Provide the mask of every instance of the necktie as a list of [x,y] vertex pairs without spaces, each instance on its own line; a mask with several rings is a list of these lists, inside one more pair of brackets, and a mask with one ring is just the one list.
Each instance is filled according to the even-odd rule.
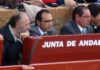
[[83,28],[81,32],[81,34],[86,34],[87,32],[86,28]]
[[43,36],[46,36],[47,34],[48,33],[44,33]]

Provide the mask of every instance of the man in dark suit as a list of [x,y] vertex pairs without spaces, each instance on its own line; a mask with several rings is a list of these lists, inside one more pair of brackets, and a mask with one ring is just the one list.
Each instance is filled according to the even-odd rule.
[[30,27],[29,23],[30,23],[29,19],[26,14],[27,13],[21,12],[19,13],[18,13],[12,16],[10,20],[7,25],[0,30],[0,32],[3,36],[4,40],[4,44],[3,53],[2,65],[14,65],[18,64],[19,58],[20,53],[22,49],[23,39],[27,37],[28,35],[29,37],[29,35],[28,31]]
[[92,3],[88,5],[88,7],[91,13],[92,17],[92,20],[91,23],[92,21],[91,25],[93,28],[94,33],[100,33],[100,5],[98,4]]
[[43,9],[39,11],[36,16],[35,20],[35,24],[31,25],[30,30],[30,35],[34,36],[38,36],[49,35],[56,35],[57,33],[55,29],[53,27],[53,18],[50,12],[46,9]]
[[64,25],[61,29],[60,34],[64,35],[73,34],[88,34],[93,32],[93,30],[91,26],[89,24],[91,20],[91,16],[90,12],[88,8],[82,5],[78,6],[73,10],[72,15],[72,19],[74,20],[70,21]]

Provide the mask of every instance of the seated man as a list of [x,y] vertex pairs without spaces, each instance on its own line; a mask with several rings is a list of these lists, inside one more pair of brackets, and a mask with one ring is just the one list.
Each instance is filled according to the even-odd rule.
[[21,12],[18,13],[12,16],[10,20],[7,25],[0,30],[0,32],[3,36],[4,40],[4,44],[3,53],[2,65],[14,65],[18,64],[19,59],[19,55],[22,50],[22,46],[24,38],[25,38],[30,35],[29,34],[28,32],[30,31],[28,31],[30,27],[30,23],[29,19],[26,14],[27,13]]
[[91,26],[92,25],[94,33],[100,33],[100,5],[93,3],[92,3],[88,5],[89,10],[90,10],[92,17],[92,21],[90,22],[92,22]]
[[36,16],[35,21],[35,26],[34,24],[32,25],[31,26],[30,31],[30,35],[34,36],[38,36],[49,35],[56,35],[56,30],[52,27],[53,25],[53,18],[50,12],[46,9],[43,9],[39,11]]
[[62,35],[75,34],[88,34],[93,32],[93,30],[91,26],[89,24],[91,20],[91,16],[90,12],[88,8],[82,5],[81,5],[79,6],[78,6],[73,10],[72,15],[72,21],[70,21],[64,25],[61,29],[60,34]]

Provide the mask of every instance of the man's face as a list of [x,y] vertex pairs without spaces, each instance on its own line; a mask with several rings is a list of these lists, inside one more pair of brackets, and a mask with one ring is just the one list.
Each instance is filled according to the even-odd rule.
[[77,20],[78,24],[82,27],[87,27],[87,24],[88,26],[91,20],[91,15],[89,10],[88,9],[84,9],[83,12],[82,16],[77,15]]
[[100,26],[100,13],[95,17],[93,17],[93,23],[97,25],[98,26]]
[[30,20],[29,19],[25,14],[20,21],[18,23],[18,31],[19,33],[23,33],[29,30],[30,26]]
[[41,21],[38,21],[37,23],[40,28],[44,31],[49,31],[51,28],[53,24],[53,18],[51,14],[52,13],[44,13],[43,12]]

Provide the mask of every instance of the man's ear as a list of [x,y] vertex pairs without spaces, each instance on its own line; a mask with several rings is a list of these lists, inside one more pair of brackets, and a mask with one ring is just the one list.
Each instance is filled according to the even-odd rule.
[[38,20],[37,21],[37,25],[39,26],[41,22]]
[[17,21],[15,27],[18,28],[19,28],[20,25]]
[[77,13],[75,17],[77,19],[81,18],[81,15],[80,17]]

